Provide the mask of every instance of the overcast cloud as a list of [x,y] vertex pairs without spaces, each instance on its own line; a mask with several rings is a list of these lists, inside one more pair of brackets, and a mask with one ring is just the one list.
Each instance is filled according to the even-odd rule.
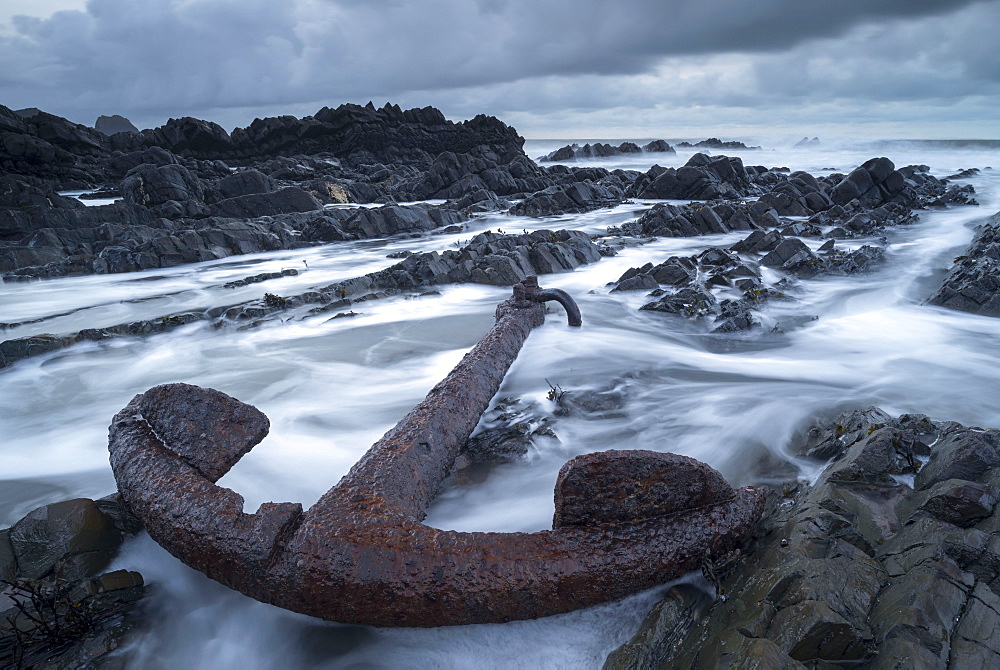
[[260,116],[291,113],[301,116],[340,102],[393,101],[405,106],[435,105],[456,120],[483,112],[497,115],[532,137],[617,137],[702,135],[771,136],[777,133],[902,137],[1000,137],[1000,52],[995,46],[1000,20],[1000,0],[843,0],[821,3],[798,0],[615,0],[421,0],[143,0],[0,0],[0,103],[15,108],[35,106],[90,125],[99,114],[123,113],[141,127],[157,126],[171,116],[210,118],[230,129]]

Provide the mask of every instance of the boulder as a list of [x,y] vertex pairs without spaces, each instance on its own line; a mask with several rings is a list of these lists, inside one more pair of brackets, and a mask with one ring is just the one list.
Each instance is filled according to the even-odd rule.
[[97,573],[115,556],[122,540],[122,534],[111,517],[103,512],[94,501],[87,499],[75,499],[52,504],[36,509],[11,527],[9,538],[17,563],[19,575],[29,579],[40,579],[55,571],[65,580],[70,581]]
[[97,131],[110,136],[120,132],[131,133],[137,133],[140,131],[126,118],[118,114],[109,116],[102,115],[97,118],[94,127]]
[[152,207],[172,201],[204,200],[204,187],[200,179],[184,166],[173,164],[158,166],[144,164],[130,170],[120,184],[121,191],[126,202]]

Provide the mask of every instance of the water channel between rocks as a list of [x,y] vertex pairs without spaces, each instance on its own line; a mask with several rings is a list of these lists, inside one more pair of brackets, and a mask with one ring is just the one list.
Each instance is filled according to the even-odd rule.
[[[888,230],[886,262],[871,274],[801,281],[792,301],[764,307],[764,327],[749,334],[709,335],[704,324],[639,310],[647,292],[611,293],[606,285],[631,267],[734,243],[746,233],[652,241],[573,272],[540,277],[542,286],[565,289],[577,299],[584,316],[583,329],[569,329],[559,308],[530,336],[499,394],[535,404],[559,439],[538,439],[525,458],[453,480],[429,511],[428,525],[466,531],[532,531],[551,527],[553,485],[560,466],[573,455],[612,448],[670,451],[693,456],[719,469],[735,486],[785,476],[811,477],[811,466],[787,460],[787,446],[816,420],[875,403],[891,414],[912,412],[984,427],[1000,427],[1000,320],[921,305],[972,237],[972,227],[1000,209],[1000,169],[971,179],[981,206],[925,211],[914,225]],[[357,317],[330,319],[331,313],[243,330],[195,324],[150,338],[81,344],[0,369],[0,528],[39,505],[73,497],[101,497],[115,489],[107,457],[107,425],[132,396],[160,383],[181,381],[219,389],[265,411],[272,423],[270,435],[219,482],[244,495],[248,512],[268,500],[312,504],[488,330],[497,304],[510,289],[467,284],[441,287],[438,294],[396,297],[353,305]],[[138,651],[145,667],[473,667],[490,658],[499,667],[594,667],[633,633],[659,590],[588,610],[535,621],[425,630],[388,630],[334,625],[285,612],[230,591],[185,567],[143,535],[128,546],[115,565],[138,570],[157,588],[153,597],[154,625]],[[349,243],[241,257],[165,270],[0,285],[0,322],[40,320],[4,333],[5,338],[67,332],[259,298],[264,291],[284,296],[388,267],[390,252],[452,249],[479,232],[574,228],[594,234],[634,218],[651,204],[641,202],[586,214],[539,219],[494,215],[473,219],[463,233]],[[743,161],[825,174],[826,167],[846,172],[877,153],[848,151],[744,152]],[[904,149],[888,155],[898,166],[925,162],[936,176],[1000,162],[981,151]],[[567,391],[615,389],[625,402],[610,411],[582,416],[554,416],[549,384]],[[233,289],[222,288],[227,281],[292,267],[300,274]],[[604,167],[648,168],[652,160],[631,157],[591,161]],[[550,150],[546,144],[528,142],[527,153],[534,157]],[[682,165],[689,154],[681,154],[664,165]],[[873,241],[858,239],[844,242],[850,248]]]

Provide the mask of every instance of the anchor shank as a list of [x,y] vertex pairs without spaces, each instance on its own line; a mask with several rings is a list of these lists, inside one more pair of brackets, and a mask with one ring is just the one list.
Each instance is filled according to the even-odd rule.
[[493,327],[450,373],[429,392],[425,399],[374,445],[339,483],[319,500],[310,511],[310,515],[348,514],[364,509],[366,514],[401,516],[414,521],[421,520],[463,445],[498,391],[506,373],[533,328],[544,323],[544,308],[541,303],[524,297],[522,291],[537,291],[537,283],[530,277],[515,287],[515,296],[497,306],[497,320]]

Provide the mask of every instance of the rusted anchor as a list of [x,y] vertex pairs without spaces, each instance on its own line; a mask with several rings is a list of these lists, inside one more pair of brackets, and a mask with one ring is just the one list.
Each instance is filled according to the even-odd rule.
[[745,544],[764,506],[761,494],[750,487],[734,491],[716,471],[692,458],[649,451],[608,451],[576,457],[561,468],[556,485],[553,530],[530,533],[482,533],[439,530],[422,524],[426,509],[533,327],[544,323],[543,300],[558,300],[579,326],[579,311],[567,293],[540,290],[534,276],[514,286],[514,296],[498,306],[495,326],[417,406],[367,452],[348,474],[305,513],[298,503],[265,503],[253,514],[243,513],[243,497],[214,483],[267,434],[269,422],[260,411],[218,391],[182,384],[161,385],[135,397],[112,421],[109,444],[111,464],[122,495],[157,542],[190,566],[253,598],[291,610],[339,622],[386,626],[435,626],[508,621],[556,614],[614,599],[671,580]]

